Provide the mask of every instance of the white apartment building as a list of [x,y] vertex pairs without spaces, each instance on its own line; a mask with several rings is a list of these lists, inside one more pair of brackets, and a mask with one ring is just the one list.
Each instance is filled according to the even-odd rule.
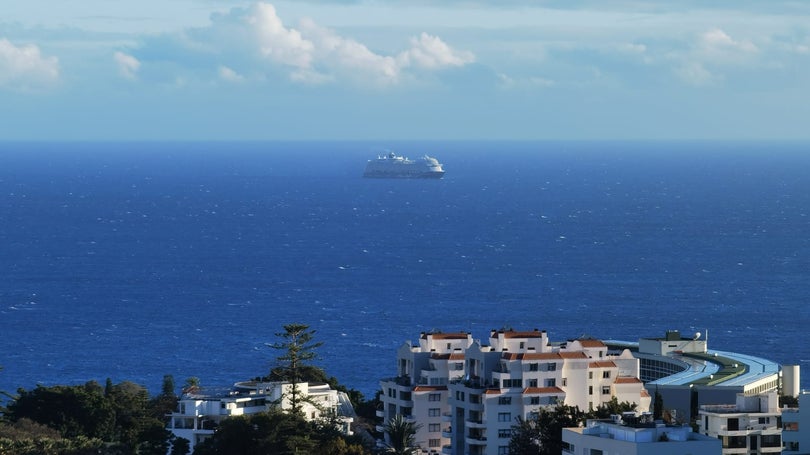
[[[216,391],[196,391],[184,393],[179,400],[177,411],[171,414],[168,429],[176,436],[189,440],[192,451],[195,446],[212,435],[221,421],[229,417],[265,412],[273,408],[290,409],[289,394],[292,385],[288,383],[274,382],[242,382],[235,384],[232,388]],[[354,410],[346,394],[332,389],[326,384],[298,383],[299,395],[310,399],[302,404],[304,416],[310,421],[329,415],[336,415],[340,417],[341,429],[345,434],[352,434],[350,426],[353,421]]]
[[653,421],[650,414],[639,416],[615,416],[612,421],[588,420],[585,427],[563,429],[563,454],[568,455],[596,454],[605,455],[719,455],[721,451],[721,440],[693,432],[690,426],[673,426]]
[[[438,453],[442,446],[450,444],[448,427],[441,419],[449,410],[447,387],[450,382],[463,378],[465,373],[464,366],[465,353],[474,340],[469,333],[422,333],[419,337],[418,346],[406,341],[397,351],[397,377],[381,380],[381,393],[382,409],[377,410],[377,416],[383,418],[383,424],[398,414],[421,425],[415,436],[415,440],[424,453]],[[378,426],[378,431],[382,431],[382,426]]]
[[740,454],[753,455],[782,453],[782,430],[780,420],[781,415],[778,405],[778,398],[775,391],[754,396],[747,396],[742,393],[738,394],[736,404],[718,405],[700,405],[698,421],[699,432],[705,435],[722,440],[722,454]]
[[781,424],[782,432],[783,454],[788,455],[810,455],[810,392],[803,392],[798,395],[799,408],[782,408],[781,411],[782,420]]
[[512,428],[518,417],[529,419],[542,408],[562,403],[586,410],[608,403],[614,396],[620,402],[636,403],[638,411],[648,411],[651,399],[638,378],[639,362],[628,350],[618,355],[608,355],[608,348],[602,341],[590,339],[575,340],[559,345],[550,344],[545,331],[520,332],[511,330],[490,332],[489,346],[475,340],[466,353],[464,380],[451,383],[448,387],[450,411],[445,420],[450,424],[451,446],[443,446],[442,453],[452,455],[495,455],[507,453]]
[[528,418],[541,408],[563,403],[587,410],[609,402],[612,398],[637,404],[639,411],[648,411],[651,399],[638,378],[640,362],[628,351],[609,356],[607,346],[599,340],[583,339],[553,345],[549,342],[546,331],[492,330],[487,346],[473,339],[470,333],[421,333],[418,346],[406,341],[397,352],[397,376],[380,381],[382,407],[376,414],[386,422],[398,413],[421,426],[416,435],[416,441],[423,453],[468,454],[495,454],[507,447],[517,416]]

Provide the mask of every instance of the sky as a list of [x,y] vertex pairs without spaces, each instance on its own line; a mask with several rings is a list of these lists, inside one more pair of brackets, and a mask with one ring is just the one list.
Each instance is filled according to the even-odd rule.
[[0,0],[0,140],[559,140],[810,140],[810,1],[798,0],[564,0],[309,0],[258,2],[223,0]]

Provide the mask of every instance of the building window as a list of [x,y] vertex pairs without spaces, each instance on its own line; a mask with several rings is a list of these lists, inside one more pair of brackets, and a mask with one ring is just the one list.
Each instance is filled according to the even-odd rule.
[[589,371],[588,375],[588,379],[593,379],[593,371]]
[[593,386],[589,386],[588,393],[589,395],[593,395]]
[[462,362],[455,362],[453,368],[458,371],[459,371],[464,369],[463,364]]
[[498,413],[498,421],[501,422],[511,422],[511,413],[505,412],[503,413]]
[[604,395],[610,394],[610,386],[603,386],[602,389],[602,394],[606,394]]
[[428,398],[430,402],[441,401],[441,394],[437,393],[431,393]]
[[511,429],[499,429],[498,432],[498,438],[511,438],[512,433],[511,430]]
[[538,382],[537,379],[529,379],[528,382],[528,387],[536,387],[538,386]]
[[498,449],[498,455],[509,455],[509,447],[507,446],[499,446]]
[[525,346],[525,342],[520,342],[519,345],[519,349],[523,350]]
[[441,443],[441,440],[439,439],[430,439],[429,442],[429,447],[440,447]]
[[610,371],[603,371],[602,377],[605,378],[610,378]]
[[556,368],[557,364],[555,363],[548,363],[547,366],[546,370],[549,371],[556,371]]
[[508,397],[499,397],[498,405],[511,405],[511,397],[507,396]]
[[785,422],[783,428],[784,431],[798,431],[799,427],[799,423],[797,422]]
[[436,423],[430,423],[428,427],[428,431],[431,432],[439,432],[440,430],[440,425],[442,424]]
[[563,387],[567,386],[567,378],[562,378],[561,380],[561,384]]
[[430,408],[428,411],[428,416],[431,417],[436,417],[440,416],[440,412],[441,414],[440,408]]
[[530,404],[533,405],[539,405],[540,403],[540,397],[530,397]]
[[758,423],[761,424],[768,424],[769,422],[769,418],[767,417],[761,417],[758,419]]
[[556,380],[555,378],[545,379],[545,387],[555,387],[556,385]]
[[539,369],[539,364],[537,363],[532,363],[530,364],[529,365],[529,371],[538,371]]

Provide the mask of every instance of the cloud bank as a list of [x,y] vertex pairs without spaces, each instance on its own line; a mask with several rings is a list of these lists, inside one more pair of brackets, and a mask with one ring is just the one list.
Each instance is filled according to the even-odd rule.
[[386,53],[373,50],[362,42],[320,25],[310,18],[302,18],[297,25],[285,24],[274,6],[268,3],[257,3],[246,9],[236,8],[227,13],[213,16],[210,26],[193,29],[181,34],[163,36],[159,39],[146,40],[141,47],[131,51],[133,55],[115,54],[122,76],[133,78],[139,68],[139,62],[146,66],[158,55],[160,61],[172,60],[176,65],[214,68],[221,80],[249,80],[248,74],[263,79],[280,75],[290,82],[305,85],[319,85],[333,83],[351,83],[357,86],[393,86],[443,69],[463,67],[477,60],[472,52],[456,49],[437,36],[424,32],[410,38],[408,47],[397,52]]
[[55,84],[59,79],[60,71],[59,62],[56,57],[43,56],[38,46],[29,44],[29,45],[16,46],[4,37],[0,42],[0,88],[24,91],[33,91],[48,88]]

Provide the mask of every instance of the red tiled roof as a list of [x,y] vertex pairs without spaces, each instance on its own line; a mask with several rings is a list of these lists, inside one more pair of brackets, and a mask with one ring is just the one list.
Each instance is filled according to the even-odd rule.
[[588,358],[586,354],[584,352],[580,351],[560,351],[559,354],[561,358],[574,359],[580,358],[580,359],[584,358]]
[[641,382],[638,378],[626,376],[622,376],[624,377],[617,377],[614,382],[617,384],[636,383],[641,383]]
[[447,390],[447,386],[433,386],[419,385],[414,387],[413,391],[415,392],[430,391],[440,391]]
[[498,394],[503,393],[499,390],[501,389],[488,389],[483,393],[486,394]]
[[431,353],[431,359],[440,360],[462,360],[465,358],[464,353]]
[[616,364],[612,361],[597,361],[593,362],[589,362],[589,368],[609,368],[616,367]]
[[606,346],[601,340],[591,339],[578,339],[580,340],[575,340],[577,341],[584,347],[606,347]]

